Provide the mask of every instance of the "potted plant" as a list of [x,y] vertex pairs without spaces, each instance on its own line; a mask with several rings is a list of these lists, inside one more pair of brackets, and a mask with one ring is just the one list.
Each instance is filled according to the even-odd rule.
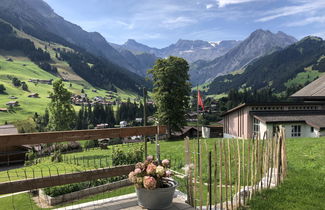
[[145,208],[150,209],[165,209],[171,207],[174,193],[178,183],[169,177],[171,177],[172,173],[169,169],[169,160],[165,159],[159,165],[158,161],[154,161],[152,156],[148,156],[146,160],[142,164],[142,162],[136,163],[135,170],[130,172],[128,178],[135,186],[138,199],[138,205]]

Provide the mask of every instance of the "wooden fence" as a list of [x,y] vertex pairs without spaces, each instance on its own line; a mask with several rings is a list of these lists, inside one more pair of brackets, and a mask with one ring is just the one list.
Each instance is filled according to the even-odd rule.
[[[53,132],[35,133],[11,135],[0,135],[0,147],[1,151],[5,151],[13,146],[17,146],[30,144],[50,143],[83,140],[92,140],[102,138],[107,138],[126,137],[138,135],[147,136],[166,133],[166,126],[146,126],[142,127],[137,127],[91,130],[69,131]],[[129,165],[125,166],[120,166],[112,168],[103,168],[79,172],[60,174],[58,173],[54,176],[47,176],[36,178],[26,178],[22,180],[5,182],[0,183],[0,194],[13,193],[28,190],[66,184],[75,183],[110,177],[126,175],[132,170],[134,169],[134,165]]]
[[214,208],[221,209],[236,209],[247,204],[247,202],[256,192],[266,188],[271,188],[276,186],[281,183],[286,175],[287,165],[284,127],[274,137],[270,138],[245,140],[241,139],[223,139],[214,143],[213,148],[209,148],[206,144],[201,142],[195,147],[191,149],[189,139],[185,139],[185,152],[188,202],[193,206],[202,209],[210,209]]

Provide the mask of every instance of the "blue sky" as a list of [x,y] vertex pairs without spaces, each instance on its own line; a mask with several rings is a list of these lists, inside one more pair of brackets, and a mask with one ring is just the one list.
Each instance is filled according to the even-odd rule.
[[69,21],[77,24],[87,31],[95,31],[99,32],[110,42],[121,44],[130,38],[153,47],[165,47],[179,39],[215,41],[232,39],[241,40],[245,38],[252,32],[257,29],[267,29],[273,32],[282,31],[299,39],[308,35],[314,35],[325,37],[325,0],[84,0],[44,0],[60,15]]

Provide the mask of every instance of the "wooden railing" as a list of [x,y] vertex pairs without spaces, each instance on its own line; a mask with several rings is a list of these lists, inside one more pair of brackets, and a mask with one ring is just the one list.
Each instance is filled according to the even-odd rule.
[[[0,148],[3,152],[8,148],[14,146],[34,144],[48,143],[72,141],[85,140],[91,140],[103,138],[111,138],[135,136],[148,136],[158,134],[166,134],[166,126],[155,126],[145,126],[143,127],[115,128],[111,129],[86,130],[72,131],[45,132],[41,133],[34,133],[10,135],[0,135]],[[124,166],[119,166],[112,168],[104,168],[66,174],[21,180],[0,183],[0,194],[11,193],[47,187],[81,182],[104,178],[126,175],[132,170],[134,170],[134,165],[128,165]]]

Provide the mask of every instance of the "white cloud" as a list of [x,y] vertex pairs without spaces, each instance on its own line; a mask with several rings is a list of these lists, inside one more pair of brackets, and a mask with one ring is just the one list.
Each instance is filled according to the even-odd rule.
[[325,23],[325,16],[315,16],[313,17],[309,17],[303,20],[299,21],[293,22],[286,24],[286,26],[302,26],[314,23],[318,23],[323,24]]
[[235,4],[239,4],[251,2],[255,1],[259,1],[257,0],[217,0],[218,6],[220,7],[224,7],[228,5]]
[[213,7],[215,5],[211,4],[207,4],[206,7],[206,9],[209,9]]
[[182,27],[187,26],[189,25],[197,22],[197,20],[188,17],[180,16],[179,17],[173,18],[169,18],[163,21],[162,22],[162,26],[169,29],[173,29]]
[[261,18],[256,20],[258,22],[264,22],[268,21],[282,17],[300,14],[309,14],[321,9],[325,9],[325,1],[323,0],[314,0],[312,1],[301,1],[302,4],[298,5],[288,6],[283,7],[273,10],[266,12],[264,17]]

